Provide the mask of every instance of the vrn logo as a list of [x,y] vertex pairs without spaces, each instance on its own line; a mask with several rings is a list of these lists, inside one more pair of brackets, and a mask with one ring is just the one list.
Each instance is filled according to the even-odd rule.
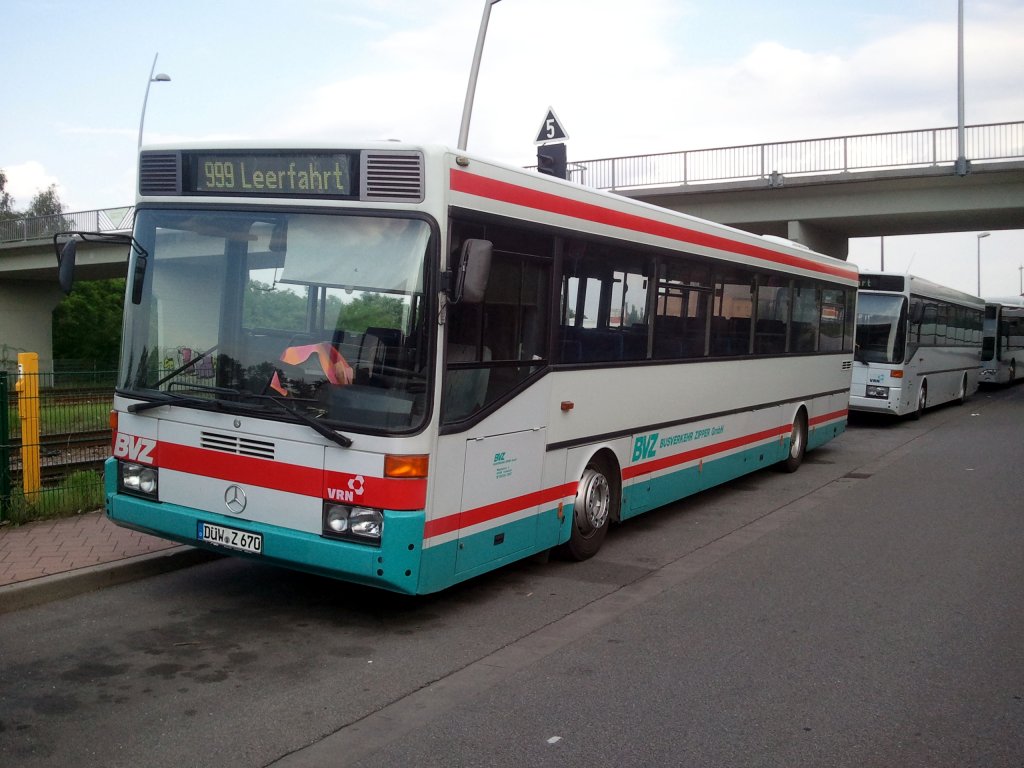
[[632,461],[637,462],[655,457],[658,437],[658,432],[647,436],[640,436],[635,439]]

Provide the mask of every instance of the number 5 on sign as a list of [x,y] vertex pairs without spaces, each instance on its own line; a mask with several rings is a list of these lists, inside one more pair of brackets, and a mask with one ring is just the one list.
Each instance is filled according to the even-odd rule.
[[549,108],[534,143],[539,144],[551,141],[563,141],[569,138],[561,123],[555,114],[552,108]]

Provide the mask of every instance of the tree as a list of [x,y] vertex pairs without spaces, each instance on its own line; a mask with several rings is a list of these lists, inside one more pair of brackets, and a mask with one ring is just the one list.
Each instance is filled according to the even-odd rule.
[[63,212],[63,205],[60,199],[56,188],[56,184],[51,184],[46,190],[38,191],[32,200],[29,207],[24,214],[25,217],[38,217],[54,215],[60,216]]
[[0,170],[0,221],[12,219],[18,217],[18,213],[14,209],[14,199],[6,190],[7,177],[1,168]]
[[30,223],[29,237],[45,237],[70,228],[70,224],[63,215],[63,205],[59,197],[55,184],[51,184],[46,190],[40,191],[34,196],[27,211],[23,215],[27,218],[36,220]]
[[53,355],[55,360],[90,364],[102,369],[116,369],[120,350],[125,282],[124,277],[110,280],[76,282],[74,291],[63,299],[53,311]]

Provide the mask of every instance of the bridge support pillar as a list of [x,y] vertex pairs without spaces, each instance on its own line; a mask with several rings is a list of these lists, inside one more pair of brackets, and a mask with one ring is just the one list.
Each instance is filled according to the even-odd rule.
[[16,364],[18,352],[36,352],[39,356],[39,372],[52,372],[53,366],[52,341],[52,313],[63,295],[55,283],[36,281],[14,280],[2,280],[0,284],[0,363],[12,368]]
[[788,224],[787,238],[800,243],[815,251],[837,258],[847,260],[849,253],[849,239],[845,234],[816,225],[797,220],[790,220]]

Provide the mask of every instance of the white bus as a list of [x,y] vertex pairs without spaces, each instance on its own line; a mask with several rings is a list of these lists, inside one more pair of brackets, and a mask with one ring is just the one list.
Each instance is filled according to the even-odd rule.
[[952,401],[962,402],[978,389],[978,370],[982,341],[983,300],[911,275],[861,272],[857,306],[855,359],[850,404],[852,410],[920,417],[926,407]]
[[[139,192],[129,267],[122,359],[115,401],[114,457],[107,466],[106,511],[121,525],[189,544],[405,593],[427,593],[553,547],[581,560],[598,551],[609,525],[770,464],[794,471],[805,453],[845,430],[852,361],[857,270],[850,264],[708,222],[445,148],[402,144],[274,147],[225,144],[147,147],[141,154]],[[69,272],[74,250],[68,247],[61,266]]]
[[1024,297],[1012,297],[986,300],[980,379],[981,383],[990,384],[1003,384],[1012,382],[1020,375],[1024,375]]

